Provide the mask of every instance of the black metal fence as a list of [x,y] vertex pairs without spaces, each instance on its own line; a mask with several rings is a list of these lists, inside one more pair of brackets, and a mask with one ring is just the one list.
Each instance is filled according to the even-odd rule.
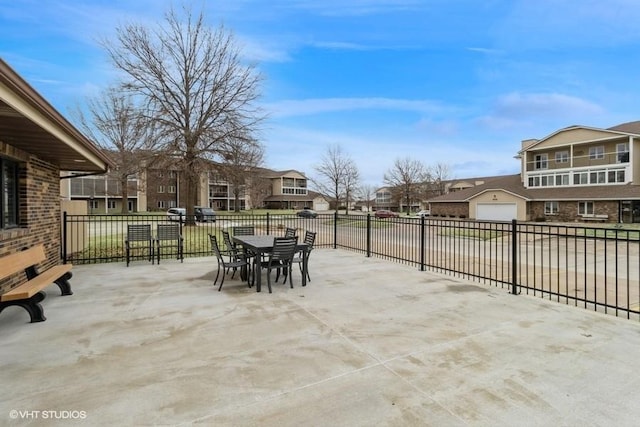
[[[316,247],[340,248],[415,266],[420,269],[441,272],[501,287],[515,294],[524,293],[629,318],[640,319],[640,230],[577,225],[550,225],[543,223],[492,222],[451,219],[402,217],[385,219],[359,214],[322,214],[313,219],[287,215],[268,214],[264,215],[220,215],[215,222],[198,223],[193,226],[183,226],[185,257],[211,256],[208,234],[219,235],[221,230],[246,225],[254,226],[257,234],[283,234],[286,227],[310,231],[317,232]],[[121,216],[99,215],[63,215],[63,259],[72,263],[124,262],[124,241],[128,224],[150,224],[153,231],[161,223],[168,223],[166,215],[139,215]]]

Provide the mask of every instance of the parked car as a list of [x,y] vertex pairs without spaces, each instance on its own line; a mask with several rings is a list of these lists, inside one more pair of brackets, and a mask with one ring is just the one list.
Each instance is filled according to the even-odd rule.
[[430,215],[430,210],[422,210],[415,214],[419,217],[429,217]]
[[169,221],[178,221],[182,220],[184,222],[186,218],[186,209],[184,208],[171,208],[167,210],[166,214]]
[[311,209],[308,209],[306,208],[302,210],[297,212],[297,216],[299,217],[308,218],[315,218],[318,216],[317,212]]
[[216,217],[216,213],[212,208],[196,206],[194,209],[195,217],[196,222],[215,222]]
[[395,212],[388,210],[379,210],[375,211],[374,216],[377,218],[390,218],[399,217],[399,214]]

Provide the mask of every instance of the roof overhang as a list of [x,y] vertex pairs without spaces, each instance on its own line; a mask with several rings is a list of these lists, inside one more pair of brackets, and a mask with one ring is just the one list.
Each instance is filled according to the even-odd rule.
[[109,158],[100,151],[97,146],[74,127],[7,64],[0,58],[0,141],[33,155],[57,166],[62,170],[69,171],[94,172],[98,173],[107,171],[112,162]]
[[500,188],[488,188],[473,195],[468,197],[465,201],[469,201],[489,192],[500,192],[508,194],[514,197],[519,198],[526,201],[530,201],[531,199],[525,196],[518,194],[517,193]]

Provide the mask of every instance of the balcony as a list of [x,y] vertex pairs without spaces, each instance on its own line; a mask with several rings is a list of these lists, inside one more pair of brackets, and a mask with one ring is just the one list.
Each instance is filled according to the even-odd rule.
[[294,288],[276,283],[273,294],[256,292],[229,275],[221,292],[214,290],[215,263],[211,257],[164,260],[160,266],[137,260],[128,269],[123,262],[74,266],[73,296],[60,297],[52,286],[43,304],[48,321],[30,325],[23,309],[8,307],[0,316],[0,337],[5,368],[0,371],[0,381],[8,392],[0,404],[0,413],[22,421],[17,424],[33,423],[35,411],[56,410],[97,425],[402,425],[519,425],[525,423],[547,425],[635,425],[640,415],[633,372],[640,370],[638,323],[532,296],[515,296],[502,289],[357,254],[351,251],[318,248],[311,257],[311,283],[301,288],[299,271],[294,272]]
[[626,184],[631,181],[632,176],[631,171],[631,166],[627,163],[625,164],[616,164],[600,166],[582,167],[578,167],[562,169],[541,169],[526,173],[524,183],[528,188],[549,187],[593,186],[594,185],[609,185]]

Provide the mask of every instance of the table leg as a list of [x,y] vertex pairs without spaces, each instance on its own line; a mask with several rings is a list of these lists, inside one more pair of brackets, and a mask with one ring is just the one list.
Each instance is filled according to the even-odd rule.
[[305,248],[303,251],[303,260],[302,267],[303,265],[302,274],[302,287],[306,286],[307,277],[308,259],[308,250]]
[[260,252],[256,252],[254,259],[254,275],[256,275],[256,290],[257,292],[261,292],[261,264],[262,253]]

